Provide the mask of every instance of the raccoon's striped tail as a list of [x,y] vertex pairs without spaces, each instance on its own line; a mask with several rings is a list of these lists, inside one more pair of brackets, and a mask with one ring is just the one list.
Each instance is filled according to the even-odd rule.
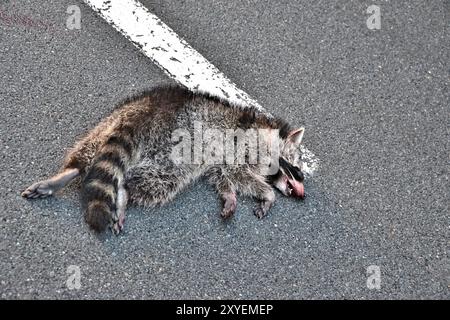
[[96,231],[100,232],[105,230],[108,226],[112,226],[118,219],[116,212],[117,208],[117,197],[119,188],[123,187],[125,174],[129,167],[133,154],[134,146],[131,138],[119,133],[114,133],[107,140],[98,153],[84,179],[82,185],[82,201],[85,220],[90,227]]

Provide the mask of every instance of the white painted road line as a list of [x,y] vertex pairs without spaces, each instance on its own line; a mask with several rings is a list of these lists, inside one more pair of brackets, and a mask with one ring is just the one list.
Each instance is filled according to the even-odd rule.
[[[264,111],[262,107],[246,93],[241,90],[222,73],[184,40],[139,2],[135,0],[84,0],[87,4],[110,24],[127,38],[147,56],[151,59],[172,78],[193,91],[207,92],[213,95],[236,104],[244,106],[250,105]],[[311,175],[318,167],[319,160],[307,149],[303,147],[304,165],[304,171]]]

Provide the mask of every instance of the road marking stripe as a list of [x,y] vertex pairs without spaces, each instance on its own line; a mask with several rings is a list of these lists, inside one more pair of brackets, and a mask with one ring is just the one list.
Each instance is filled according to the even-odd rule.
[[[251,105],[262,111],[266,110],[245,92],[241,90],[222,73],[184,40],[139,2],[135,0],[84,0],[87,4],[110,24],[128,39],[173,79],[193,91],[206,92],[235,104],[246,106]],[[308,149],[302,148],[303,156],[307,155],[304,160],[304,169],[306,173],[311,174],[318,168],[318,159]]]

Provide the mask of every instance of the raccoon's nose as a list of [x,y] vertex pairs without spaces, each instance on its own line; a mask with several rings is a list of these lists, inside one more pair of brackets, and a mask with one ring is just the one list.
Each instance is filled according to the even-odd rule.
[[305,192],[303,183],[299,183],[299,186],[296,191],[296,196],[297,196],[302,199],[306,198],[305,197]]

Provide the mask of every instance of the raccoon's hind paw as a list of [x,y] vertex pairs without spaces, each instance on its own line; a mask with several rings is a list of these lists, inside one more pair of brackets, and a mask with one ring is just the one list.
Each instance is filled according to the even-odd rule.
[[50,178],[33,184],[21,193],[22,197],[28,198],[29,199],[42,198],[53,195],[57,191],[65,186],[71,181],[75,178],[79,176],[80,172],[79,169],[73,168],[66,168],[64,171]]
[[122,231],[124,227],[125,220],[125,216],[126,208],[128,200],[128,194],[124,187],[120,187],[118,191],[117,200],[117,207],[113,218],[113,222],[111,228],[112,232],[116,235],[119,235]]
[[118,220],[113,222],[112,226],[111,227],[111,231],[117,236],[121,233],[124,227],[125,219],[125,214],[124,212],[120,214]]
[[120,234],[123,229],[123,225],[120,225],[119,222],[114,223],[111,227],[111,230],[114,235],[118,236]]
[[21,193],[21,196],[28,199],[44,198],[52,195],[55,191],[51,181],[47,180],[43,180],[33,184]]

